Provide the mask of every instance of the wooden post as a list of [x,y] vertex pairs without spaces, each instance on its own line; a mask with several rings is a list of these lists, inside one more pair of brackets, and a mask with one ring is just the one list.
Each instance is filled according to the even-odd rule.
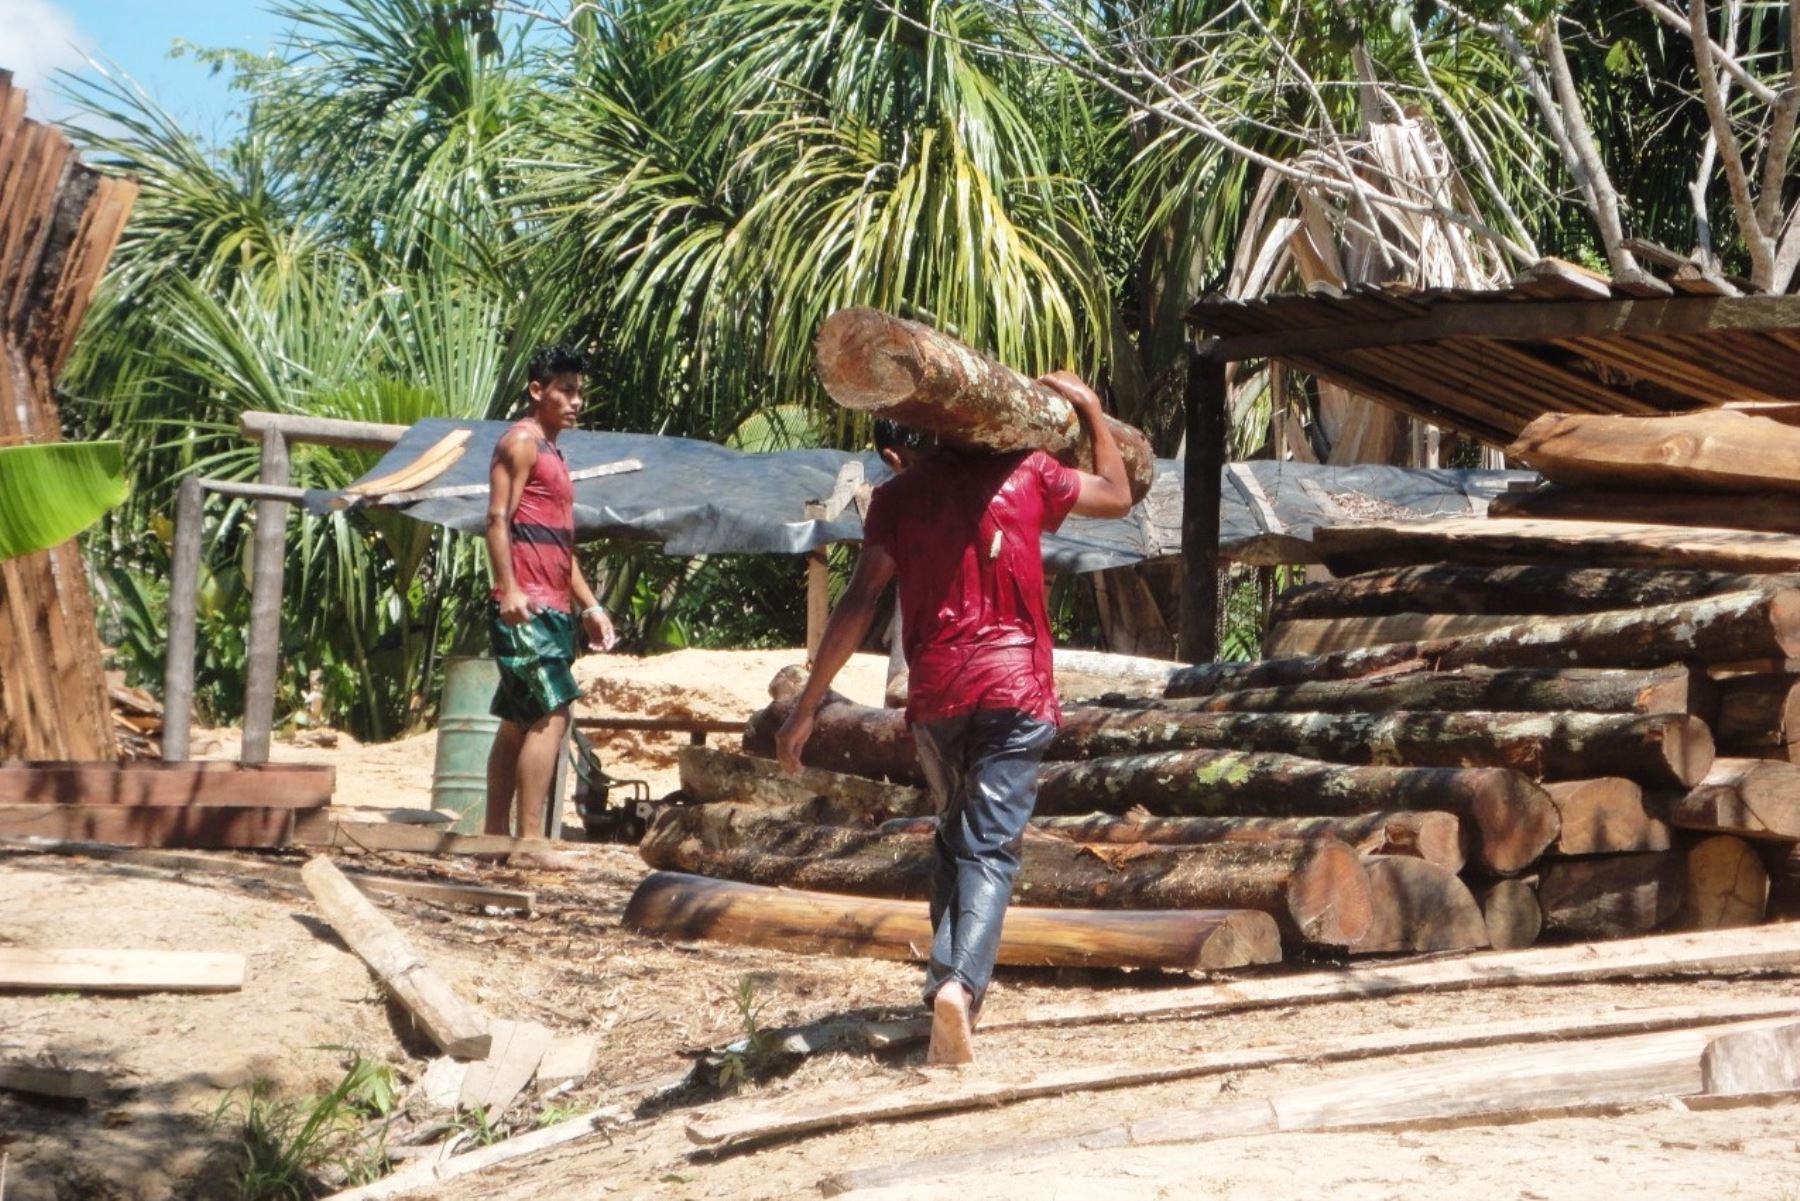
[[162,740],[162,758],[171,763],[189,758],[195,675],[195,652],[199,561],[203,529],[202,486],[198,478],[190,475],[180,482],[177,497],[169,595]]
[[[250,764],[267,762],[269,758],[278,668],[287,502],[270,499],[257,501],[253,550],[251,614],[247,638],[247,672],[240,762]],[[286,435],[273,429],[263,435],[260,482],[266,485],[286,485],[290,474]]]
[[1186,438],[1182,525],[1183,579],[1180,613],[1180,658],[1191,665],[1213,660],[1217,652],[1218,592],[1221,477],[1225,460],[1227,391],[1224,360],[1213,355],[1210,344],[1190,348],[1185,398]]
[[[806,641],[807,659],[810,664],[816,656],[829,614],[829,564],[826,547],[818,547],[806,553]],[[822,503],[809,502],[804,509],[806,519],[816,521],[825,520],[826,510]]]

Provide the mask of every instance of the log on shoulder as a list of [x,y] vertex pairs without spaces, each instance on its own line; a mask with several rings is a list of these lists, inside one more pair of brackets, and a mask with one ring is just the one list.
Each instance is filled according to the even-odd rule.
[[[653,872],[635,890],[622,919],[626,928],[648,936],[686,940],[706,939],[789,951],[906,960],[929,957],[933,929],[924,903],[768,887],[669,872]],[[1218,970],[1280,961],[1280,942],[1274,921],[1267,914],[1245,910],[1125,910],[1051,909],[1017,906],[1008,908],[997,961],[1006,965]]]

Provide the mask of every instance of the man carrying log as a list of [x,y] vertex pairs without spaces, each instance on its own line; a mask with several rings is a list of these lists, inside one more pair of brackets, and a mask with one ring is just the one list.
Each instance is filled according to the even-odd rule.
[[573,424],[583,405],[584,354],[566,347],[547,347],[536,351],[528,366],[529,415],[503,434],[492,457],[485,536],[493,578],[489,618],[492,653],[499,666],[500,682],[490,712],[502,720],[488,759],[485,829],[488,834],[509,835],[516,796],[519,837],[542,837],[545,833],[544,810],[567,729],[570,703],[580,694],[571,670],[577,650],[577,619],[589,645],[609,651],[616,639],[611,621],[586,582],[574,554],[573,486],[556,438]]
[[1044,452],[980,453],[927,445],[922,434],[878,421],[877,445],[896,476],[876,489],[865,520],[863,549],[847,589],[826,625],[811,675],[777,738],[778,756],[785,769],[796,772],[818,708],[836,674],[866,635],[887,582],[897,576],[910,688],[907,717],[939,816],[930,910],[934,935],[924,994],[934,1018],[928,1063],[969,1063],[972,1028],[993,970],[1024,831],[1034,805],[1038,764],[1060,720],[1052,670],[1051,629],[1045,606],[1040,534],[1057,529],[1069,514],[1122,517],[1133,503],[1125,465],[1095,393],[1071,373],[1059,372],[1038,381],[1069,400],[1093,445],[1093,473],[1067,468]]

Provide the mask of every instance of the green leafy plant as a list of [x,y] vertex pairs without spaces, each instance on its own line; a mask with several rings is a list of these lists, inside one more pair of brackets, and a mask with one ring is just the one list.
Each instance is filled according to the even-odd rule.
[[718,1086],[727,1091],[734,1091],[748,1080],[756,1077],[768,1070],[773,1058],[773,1040],[760,1023],[760,1014],[765,1002],[759,999],[754,978],[748,975],[740,977],[733,1000],[745,1033],[743,1038],[734,1042],[724,1053],[717,1075]]
[[124,499],[130,489],[123,475],[121,443],[114,441],[87,443],[64,442],[0,447],[0,560],[54,547],[83,530]]
[[395,1089],[392,1069],[356,1054],[340,1083],[323,1095],[304,1102],[278,1098],[268,1080],[257,1080],[245,1089],[228,1092],[213,1115],[214,1128],[230,1131],[234,1179],[240,1201],[309,1201],[345,1181],[360,1183],[379,1177],[386,1171],[385,1120],[394,1111]]

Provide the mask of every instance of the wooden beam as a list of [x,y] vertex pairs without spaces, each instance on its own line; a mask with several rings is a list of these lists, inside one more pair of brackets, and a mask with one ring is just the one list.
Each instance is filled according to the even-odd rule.
[[237,991],[244,985],[245,957],[230,953],[161,951],[157,950],[0,947],[0,990],[112,992],[206,992]]
[[[644,878],[627,905],[623,926],[646,936],[683,940],[704,939],[802,952],[907,960],[928,958],[932,939],[931,919],[924,903],[868,898],[737,883],[660,870]],[[1008,965],[1215,970],[1281,961],[1275,922],[1265,914],[1242,910],[1100,910],[1046,909],[1015,905],[1008,909],[997,961]]]
[[116,763],[43,762],[0,763],[0,806],[59,804],[78,805],[288,808],[318,808],[329,804],[334,790],[334,768],[324,764],[242,764],[214,761],[165,762],[129,761]]
[[0,806],[0,838],[44,838],[66,841],[108,843],[133,846],[199,849],[266,848],[288,845],[293,839],[297,824],[308,811],[285,807],[231,806],[180,807],[170,806],[76,805],[60,804]]
[[293,844],[320,848],[429,854],[502,856],[518,853],[542,852],[555,849],[556,843],[547,839],[451,834],[420,826],[397,823],[350,821],[333,818],[323,813],[313,813],[301,818],[296,824],[292,839]]
[[399,930],[353,887],[329,859],[319,856],[302,868],[302,877],[324,916],[351,951],[361,958],[391,996],[414,1017],[435,1045],[446,1054],[463,1059],[484,1059],[491,1049],[488,1018],[461,998],[425,961]]
[[1711,410],[1656,419],[1553,413],[1536,418],[1507,449],[1508,456],[1523,460],[1553,482],[1577,487],[1712,491],[1755,494],[1800,492],[1800,470],[1794,463],[1800,452],[1800,429],[1739,411]]
[[[279,648],[285,553],[286,503],[274,500],[258,500],[255,507],[251,580],[251,614],[246,636],[246,677],[240,761],[250,765],[266,762],[269,758],[279,661]],[[263,439],[259,484],[280,486],[288,484],[289,460],[286,438],[277,430],[267,430]]]
[[[1779,330],[1800,327],[1800,296],[1762,295],[1733,298],[1683,297],[1578,302],[1543,301],[1442,302],[1420,317],[1320,324],[1310,328],[1220,336],[1216,353],[1223,362],[1268,357],[1280,358],[1469,337],[1529,341],[1582,337],[1621,337],[1700,333],[1716,330]],[[1189,323],[1211,330],[1203,305],[1189,316]]]
[[239,433],[248,440],[260,442],[271,434],[279,435],[291,442],[330,446],[349,449],[386,450],[399,442],[411,427],[404,425],[289,415],[249,409],[240,415]]
[[1103,1064],[1041,1072],[1013,1072],[976,1068],[909,1086],[871,1090],[865,1081],[824,1085],[773,1102],[760,1098],[716,1105],[690,1118],[685,1129],[689,1141],[704,1147],[745,1146],[856,1125],[996,1107],[1041,1097],[1146,1086],[1299,1063],[1332,1063],[1427,1052],[1617,1036],[1778,1016],[1796,1008],[1792,1000],[1733,1001],[1722,1008],[1681,1006],[1554,1018],[1539,1017],[1421,1029],[1388,1030],[1315,1042],[1216,1051],[1161,1066]]
[[1226,412],[1229,396],[1224,361],[1208,349],[1190,345],[1184,398],[1185,430],[1182,524],[1183,575],[1179,628],[1180,659],[1190,664],[1210,661],[1216,657],[1219,595],[1221,496],[1220,488],[1229,432]]
[[180,761],[189,758],[196,663],[196,634],[201,546],[203,527],[203,498],[199,479],[189,474],[178,487],[169,583],[162,750],[164,761]]
[[63,1068],[16,1062],[0,1062],[0,1090],[23,1092],[54,1099],[88,1101],[104,1095],[109,1086],[107,1078],[102,1072]]
[[1697,1093],[1702,1090],[1701,1059],[1707,1045],[1720,1036],[1792,1023],[1791,1016],[1722,1025],[1701,1025],[1625,1037],[1561,1043],[1547,1050],[1485,1051],[1479,1055],[1286,1090],[1258,1099],[1168,1110],[1127,1124],[1025,1143],[1017,1139],[983,1150],[831,1175],[820,1183],[827,1197],[853,1190],[889,1187],[909,1181],[997,1171],[1022,1160],[1086,1149],[1198,1142],[1250,1134],[1424,1124],[1581,1107],[1632,1104]]

